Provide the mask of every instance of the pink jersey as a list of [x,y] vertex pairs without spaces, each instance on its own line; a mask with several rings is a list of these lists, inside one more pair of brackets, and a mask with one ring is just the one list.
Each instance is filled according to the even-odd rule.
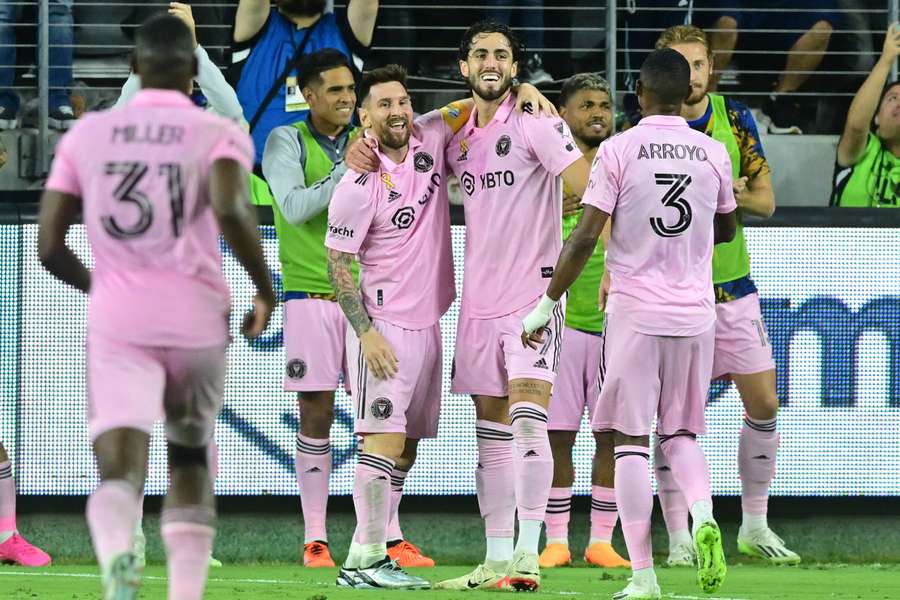
[[730,160],[723,144],[689,128],[684,118],[672,116],[650,116],[641,120],[639,125],[604,142],[596,155],[584,201],[613,216],[613,224],[606,262],[612,280],[606,312],[626,317],[635,331],[648,335],[679,336],[698,335],[711,328],[716,318],[712,282],[713,220],[715,213],[727,213],[736,209],[732,185]]
[[407,329],[424,329],[436,323],[449,307],[455,297],[449,212],[445,183],[446,179],[444,149],[451,134],[440,113],[433,111],[416,120],[405,160],[398,165],[379,151],[380,167],[376,172],[365,174],[348,171],[336,188],[329,207],[328,228],[325,245],[329,248],[357,255],[361,268],[361,288],[365,306],[370,316]]
[[198,109],[183,93],[149,88],[138,93],[125,108],[86,115],[60,140],[46,188],[78,196],[82,199],[84,222],[95,262],[91,283],[88,328],[116,340],[147,346],[196,348],[218,345],[228,340],[229,293],[222,271],[218,229],[207,192],[210,167],[218,159],[234,159],[250,170],[253,164],[253,146],[250,137],[232,122]]
[[561,182],[558,175],[582,156],[573,139],[565,122],[558,118],[538,117],[515,111],[515,96],[511,94],[500,106],[489,124],[482,128],[477,127],[477,110],[473,111],[467,123],[452,139],[447,149],[448,164],[459,179],[464,201],[466,236],[464,286],[461,312],[470,318],[487,319],[510,314],[531,303],[545,291],[561,249]]

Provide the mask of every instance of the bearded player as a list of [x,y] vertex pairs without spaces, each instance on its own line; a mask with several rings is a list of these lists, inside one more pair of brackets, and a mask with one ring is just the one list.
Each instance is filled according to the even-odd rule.
[[[558,373],[551,399],[548,428],[554,463],[553,480],[545,519],[547,544],[540,556],[540,567],[562,566],[571,563],[568,535],[574,474],[572,452],[585,410],[592,415],[600,393],[600,368],[602,355],[604,314],[599,310],[597,299],[604,268],[604,242],[600,239],[582,273],[569,290],[566,307],[566,326]],[[573,76],[564,83],[559,101],[560,115],[567,123],[578,147],[587,159],[592,161],[600,144],[610,136],[613,124],[613,103],[609,83],[596,73],[581,73]],[[584,553],[585,562],[602,567],[629,567],[629,563],[618,555],[611,545],[612,532],[618,517],[615,503],[613,447],[612,432],[595,432],[596,449],[592,468],[591,529],[589,544]],[[583,214],[579,198],[564,188],[563,238],[568,238]]]

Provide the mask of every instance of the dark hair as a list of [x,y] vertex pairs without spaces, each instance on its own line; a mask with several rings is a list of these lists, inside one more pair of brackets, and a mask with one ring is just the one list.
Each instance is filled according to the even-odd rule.
[[466,30],[461,39],[459,50],[459,60],[466,62],[475,37],[480,35],[494,33],[500,33],[506,37],[512,49],[514,63],[520,61],[526,50],[525,45],[508,25],[494,21],[488,20],[483,20],[475,23]]
[[181,19],[165,13],[161,13],[148,18],[137,30],[135,34],[135,52],[139,54],[151,54],[162,57],[167,56],[174,57],[186,52],[193,57],[193,39],[189,28]]
[[299,74],[298,81],[298,87],[302,89],[312,84],[319,84],[323,81],[321,75],[323,73],[336,68],[345,67],[353,73],[353,69],[350,64],[346,56],[338,50],[333,48],[324,48],[313,53],[307,54],[302,58],[298,67]]
[[391,64],[363,73],[359,89],[358,97],[360,102],[363,102],[368,96],[373,86],[384,83],[393,82],[399,82],[406,90],[407,86],[407,71],[403,66],[396,64]]
[[640,69],[640,79],[644,88],[655,96],[660,102],[673,105],[683,103],[690,93],[691,68],[688,62],[680,53],[670,48],[655,50],[648,55]]
[[582,90],[590,90],[604,92],[609,96],[611,103],[613,100],[613,96],[609,82],[598,73],[579,73],[572,76],[565,81],[562,87],[558,103],[560,107],[564,106],[573,95]]

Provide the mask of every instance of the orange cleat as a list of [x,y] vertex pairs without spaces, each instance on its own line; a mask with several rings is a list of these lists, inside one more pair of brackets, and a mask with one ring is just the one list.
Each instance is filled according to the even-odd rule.
[[305,544],[304,549],[303,562],[305,567],[312,568],[325,568],[336,567],[330,553],[327,542],[315,541]]
[[540,555],[539,560],[539,566],[542,568],[550,568],[570,565],[572,561],[570,550],[567,545],[559,543],[553,543],[547,545]]
[[388,555],[390,559],[396,561],[401,568],[416,567],[435,567],[435,561],[431,558],[423,555],[418,547],[405,540],[403,540],[397,544],[388,548]]
[[584,556],[585,561],[589,564],[605,568],[630,568],[632,563],[621,557],[615,550],[610,543],[598,542],[586,548]]

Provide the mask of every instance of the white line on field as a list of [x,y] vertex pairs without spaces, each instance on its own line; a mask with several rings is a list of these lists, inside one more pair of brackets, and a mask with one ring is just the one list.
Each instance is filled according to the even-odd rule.
[[[100,574],[88,573],[60,573],[38,572],[8,571],[0,571],[0,576],[48,577],[81,578],[98,579]],[[287,585],[294,585],[301,582],[294,580],[264,579],[247,579],[209,578],[208,582],[221,583],[237,583]],[[674,600],[748,600],[739,598],[706,596],[702,597],[669,593],[663,596]],[[577,596],[584,595],[584,592],[570,591],[550,592],[555,595],[566,596]],[[166,581],[167,577],[155,576],[144,576],[143,580]],[[303,583],[319,587],[330,587],[330,584],[318,582]]]

